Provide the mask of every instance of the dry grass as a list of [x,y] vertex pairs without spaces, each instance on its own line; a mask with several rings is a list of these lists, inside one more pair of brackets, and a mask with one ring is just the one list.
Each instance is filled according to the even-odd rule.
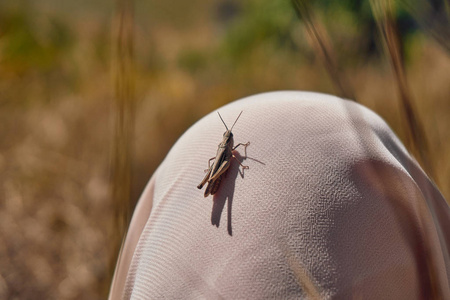
[[[113,50],[111,20],[113,9],[105,16],[103,6],[101,12],[92,11],[89,18],[82,14],[66,19],[63,13],[56,11],[33,15],[26,14],[25,19],[33,25],[28,29],[50,56],[10,57],[6,46],[24,30],[11,35],[0,28],[0,191],[0,299],[104,299],[109,287],[111,273],[110,262],[115,257],[120,236],[114,215],[118,204],[114,202],[110,183],[113,176],[116,114],[115,95],[111,64]],[[130,139],[131,195],[132,206],[152,173],[175,141],[190,125],[207,112],[240,97],[269,90],[294,89],[334,93],[333,83],[307,43],[300,43],[306,39],[301,22],[292,24],[296,46],[292,51],[286,43],[276,46],[265,40],[252,46],[250,54],[234,57],[226,52],[228,23],[218,21],[208,1],[197,0],[180,12],[166,4],[139,7],[136,11],[135,44],[135,83],[136,110],[134,118],[134,138]],[[450,118],[449,55],[424,33],[418,33],[409,40],[408,51],[409,58],[404,68],[412,98],[429,144],[429,160],[435,172],[435,180],[446,198],[450,200],[450,171],[449,138]],[[403,126],[395,81],[387,60],[368,59],[343,66],[358,102],[368,106],[384,117],[403,140],[407,135]],[[66,22],[72,36],[72,42],[65,48],[60,49],[48,42],[51,38],[47,29],[52,28],[48,20],[56,16]],[[335,47],[336,57],[341,55],[339,47]]]

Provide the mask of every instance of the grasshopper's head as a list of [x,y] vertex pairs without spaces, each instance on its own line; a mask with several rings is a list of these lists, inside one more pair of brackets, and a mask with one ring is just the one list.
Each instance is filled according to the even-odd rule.
[[233,142],[233,135],[231,129],[226,131],[225,131],[223,135],[224,141],[226,141],[227,145],[229,142]]

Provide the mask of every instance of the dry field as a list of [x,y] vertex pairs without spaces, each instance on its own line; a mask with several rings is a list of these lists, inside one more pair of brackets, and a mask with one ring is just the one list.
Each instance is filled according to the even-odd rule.
[[[118,142],[114,129],[117,122],[117,81],[113,69],[119,59],[115,56],[117,8],[106,1],[97,1],[97,5],[86,1],[70,5],[51,0],[34,2],[5,1],[0,7],[0,299],[104,299],[107,294],[123,228],[117,226],[117,204],[112,199],[114,165],[114,148]],[[299,21],[290,5],[273,4],[269,1],[260,1],[261,5],[238,6],[238,1],[170,1],[150,3],[136,3],[133,58],[134,111],[130,141],[131,193],[129,206],[133,207],[146,183],[171,146],[186,129],[205,114],[230,101],[252,94],[274,90],[307,90],[336,94],[333,83],[309,42],[303,23]],[[413,102],[430,146],[428,157],[432,165],[434,179],[446,199],[450,199],[450,54],[424,30],[415,27],[404,38],[405,69]],[[345,73],[358,101],[380,114],[403,140],[407,137],[397,89],[389,61],[383,53],[381,42],[372,46],[366,20],[341,8],[338,12],[320,11],[316,14],[324,20],[331,14],[339,14],[335,24],[324,21],[341,72]]]

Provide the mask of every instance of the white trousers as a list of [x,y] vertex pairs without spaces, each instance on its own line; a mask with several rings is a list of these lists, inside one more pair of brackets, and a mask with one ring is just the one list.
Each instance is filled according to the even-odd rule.
[[243,170],[234,157],[216,195],[205,198],[197,186],[203,178],[210,158],[215,156],[225,128],[215,111],[200,120],[181,136],[152,177],[137,206],[118,262],[109,299],[409,299],[450,299],[450,209],[445,200],[391,130],[379,116],[361,105],[329,95],[305,92],[286,91],[260,94],[236,101],[218,109],[229,129],[239,113],[244,111],[233,129],[235,144],[250,142],[246,150],[241,146],[234,151],[236,158],[250,168]]

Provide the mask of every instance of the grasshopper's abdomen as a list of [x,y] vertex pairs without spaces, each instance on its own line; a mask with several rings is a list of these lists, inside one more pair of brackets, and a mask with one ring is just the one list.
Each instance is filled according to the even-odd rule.
[[215,182],[214,186],[212,187],[211,192],[210,194],[213,195],[216,193],[220,186],[222,178],[223,178],[223,175],[218,178],[217,179]]
[[215,180],[208,182],[208,184],[205,191],[204,196],[205,197],[210,196],[208,195],[213,195],[216,193],[220,186],[223,175],[221,175]]

